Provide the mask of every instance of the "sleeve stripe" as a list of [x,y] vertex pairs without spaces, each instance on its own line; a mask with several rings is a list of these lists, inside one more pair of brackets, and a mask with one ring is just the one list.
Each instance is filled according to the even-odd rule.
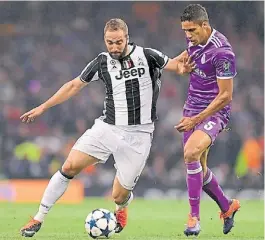
[[[92,63],[86,66],[86,67],[82,73],[82,74],[86,72],[88,70],[91,70],[87,73],[85,74],[89,74],[93,69],[97,63],[97,61],[91,68],[90,65],[92,64]],[[90,67],[90,69],[88,68]]]
[[82,72],[80,76],[80,79],[86,82],[90,82],[93,78],[97,72],[98,70],[98,62],[97,58],[95,59],[87,65],[83,71]]
[[167,58],[166,56],[166,61],[165,62],[161,68],[164,68],[167,64],[169,60],[168,56]]
[[80,74],[79,78],[82,82],[87,83],[86,81],[82,79],[82,76]]
[[216,78],[221,79],[225,79],[223,80],[228,79],[234,78],[237,74],[236,72],[233,76],[225,77],[220,76],[216,76]]
[[150,57],[152,57],[156,63],[158,67],[159,66],[161,68],[162,68],[166,65],[169,60],[169,59],[167,56],[166,59],[162,65],[161,67],[161,64],[156,60],[158,59],[154,58],[156,57],[150,54]]
[[144,48],[144,53],[147,59],[150,64],[152,63],[157,67],[161,69],[166,65],[168,61],[168,57],[166,55],[159,51],[155,49],[149,48]]
[[150,54],[150,58],[151,56],[159,67],[160,65],[157,60],[154,56]]

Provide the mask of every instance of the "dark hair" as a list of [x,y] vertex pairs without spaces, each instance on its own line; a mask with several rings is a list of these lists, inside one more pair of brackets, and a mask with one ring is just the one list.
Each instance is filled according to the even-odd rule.
[[128,36],[128,27],[126,23],[121,19],[117,18],[113,18],[115,19],[110,19],[106,24],[104,28],[104,36],[107,30],[108,31],[112,31],[123,30],[126,36],[127,34]]
[[183,13],[180,18],[181,20],[181,22],[187,21],[191,21],[201,23],[205,21],[209,21],[208,15],[206,10],[202,5],[198,4],[190,4],[184,9]]

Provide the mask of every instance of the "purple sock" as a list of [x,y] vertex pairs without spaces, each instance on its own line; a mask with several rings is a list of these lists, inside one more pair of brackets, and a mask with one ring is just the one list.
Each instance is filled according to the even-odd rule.
[[203,180],[203,187],[202,189],[217,203],[220,208],[222,212],[224,212],[228,211],[230,205],[230,201],[224,194],[224,193],[219,185],[215,175],[212,172],[208,167],[207,172]]
[[202,168],[200,162],[200,161],[190,163],[186,163],[187,169],[187,178],[186,178],[188,190],[190,209],[191,216],[200,218],[200,198],[202,189],[203,179],[203,175]]

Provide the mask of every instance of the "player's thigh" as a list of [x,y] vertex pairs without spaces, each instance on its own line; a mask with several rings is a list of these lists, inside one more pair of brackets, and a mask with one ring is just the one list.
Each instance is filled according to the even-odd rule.
[[193,158],[199,159],[204,151],[213,144],[217,137],[219,133],[223,130],[227,123],[227,120],[222,117],[222,114],[218,113],[215,114],[207,118],[202,122],[199,124],[195,126],[194,131],[189,137],[186,141],[186,143],[184,149],[184,158],[186,154],[186,159],[191,159],[192,161],[196,160]]
[[202,154],[211,144],[211,139],[209,135],[201,130],[195,130],[190,136],[186,143],[184,147],[184,158],[185,162],[191,162],[196,160],[200,160]]
[[71,168],[73,172],[74,171],[79,172],[85,167],[98,162],[101,163],[105,163],[109,157],[111,153],[117,149],[115,136],[112,136],[112,132],[110,126],[104,123],[100,120],[96,120],[92,128],[87,130],[77,141],[73,147],[71,152],[67,160],[66,159],[65,167]]
[[78,150],[72,149],[69,154],[65,162],[62,167],[62,171],[67,174],[71,176],[75,176],[85,168],[92,165],[96,164],[98,161],[99,160],[94,157],[89,155],[89,154],[82,152]]
[[121,187],[128,190],[133,190],[144,168],[150,152],[152,139],[152,135],[148,133],[138,133],[134,134],[132,133],[127,135],[130,140],[126,142],[126,136],[124,141],[121,142],[119,149],[116,153],[113,154],[115,161],[115,166],[117,170],[116,179]]
[[215,114],[207,118],[202,122],[195,127],[195,130],[200,130],[207,134],[210,138],[211,140],[211,144],[212,146],[217,137],[223,130],[226,126],[228,121],[222,114],[218,112],[218,113]]
[[182,142],[184,148],[186,144],[191,135],[194,131],[194,129],[191,130],[186,132],[183,132],[182,135]]

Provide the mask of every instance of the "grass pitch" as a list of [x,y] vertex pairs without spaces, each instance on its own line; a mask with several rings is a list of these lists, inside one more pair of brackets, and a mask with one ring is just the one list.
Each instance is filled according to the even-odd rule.
[[[189,208],[187,201],[179,200],[149,200],[137,199],[132,202],[129,211],[129,219],[128,224],[122,233],[111,238],[115,240],[176,240],[187,239],[183,232],[186,221]],[[214,201],[208,200],[201,203],[201,223],[202,231],[198,237],[189,237],[189,239],[208,240],[213,239],[217,240],[221,239],[238,240],[253,240],[264,239],[264,201],[241,201],[241,210],[236,214],[235,221],[235,226],[227,236],[222,233],[222,224],[218,214],[219,210]],[[67,205],[59,204],[55,205],[46,218],[41,230],[31,239],[48,240],[83,240],[92,239],[86,233],[84,227],[84,221],[88,213],[95,208],[105,208],[111,210],[114,208],[113,203],[108,200],[101,198],[92,198],[79,205]],[[38,208],[38,204],[26,204],[0,203],[0,240],[11,240],[24,239],[19,235],[19,230],[28,220],[30,215],[34,216]]]

